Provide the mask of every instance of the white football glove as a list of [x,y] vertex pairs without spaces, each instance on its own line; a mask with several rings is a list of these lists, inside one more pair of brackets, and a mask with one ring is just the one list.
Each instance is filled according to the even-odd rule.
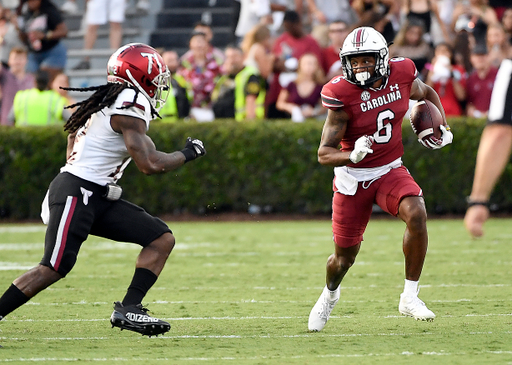
[[440,128],[442,132],[441,138],[437,138],[433,136],[426,138],[425,140],[419,139],[418,140],[423,146],[429,149],[439,149],[453,142],[453,134],[450,130],[450,127],[447,125],[441,125]]
[[350,153],[349,158],[351,162],[355,164],[359,162],[369,153],[373,153],[371,147],[373,143],[373,137],[368,136],[364,135],[356,140],[354,146],[354,150]]

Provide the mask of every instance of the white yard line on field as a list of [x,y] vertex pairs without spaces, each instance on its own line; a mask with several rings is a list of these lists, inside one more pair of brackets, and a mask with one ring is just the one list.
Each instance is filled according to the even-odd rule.
[[[400,333],[375,333],[334,334],[312,333],[293,335],[177,335],[173,336],[165,335],[161,335],[150,338],[155,340],[170,339],[260,339],[305,338],[336,338],[359,337],[392,337],[415,336],[419,337],[428,336],[439,336],[439,333],[433,332],[426,332],[410,333],[402,332]],[[103,337],[92,336],[90,337],[84,336],[78,337],[41,337],[37,340],[52,341],[72,341],[95,340],[112,340],[114,336]],[[30,341],[32,338],[22,337],[0,337],[0,341]],[[470,332],[463,335],[484,335],[491,334],[494,332]],[[508,330],[507,332],[495,332],[495,334],[511,334]],[[507,351],[500,353],[509,353]],[[492,353],[489,351],[485,353]]]
[[[160,319],[168,321],[208,321],[213,320],[218,321],[259,320],[296,320],[309,318],[307,316],[249,316],[233,317],[235,316],[211,317],[160,317]],[[51,323],[56,322],[94,322],[107,321],[109,318],[95,319],[36,319],[19,319],[8,317],[3,320],[3,322],[49,322]],[[440,318],[451,318],[474,317],[487,317],[500,316],[505,317],[512,316],[512,313],[495,313],[491,314],[487,313],[488,314],[472,314],[450,315],[443,316]],[[397,318],[410,320],[410,318],[402,315],[389,315],[387,316],[370,316],[372,317],[388,319],[393,319]],[[331,319],[354,318],[358,316],[349,315],[344,316],[330,316]]]
[[405,357],[444,356],[458,356],[471,355],[471,356],[488,354],[495,355],[511,355],[512,351],[487,351],[455,352],[424,352],[414,353],[406,351],[399,353],[375,353],[353,354],[334,354],[312,355],[302,356],[304,355],[284,356],[240,356],[210,357],[164,358],[134,357],[88,358],[83,356],[75,358],[42,357],[22,358],[0,359],[0,362],[47,362],[51,363],[65,361],[69,362],[72,361],[81,362],[85,361],[92,362],[134,362],[138,363],[159,361],[166,363],[180,361],[200,362],[215,361],[231,361],[235,362],[239,361],[264,360],[278,360],[285,361],[288,359],[305,359],[346,358],[368,358],[391,357]]

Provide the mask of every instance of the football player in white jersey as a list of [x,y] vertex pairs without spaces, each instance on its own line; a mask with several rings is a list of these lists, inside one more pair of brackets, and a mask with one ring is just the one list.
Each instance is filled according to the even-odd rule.
[[79,107],[63,127],[69,132],[66,164],[51,183],[43,207],[42,220],[48,224],[45,240],[45,253],[39,265],[18,277],[0,298],[0,319],[25,303],[41,291],[67,275],[74,265],[81,245],[90,234],[118,241],[135,243],[142,246],[131,283],[123,300],[115,303],[111,319],[112,325],[150,336],[170,331],[170,324],[150,316],[140,302],[156,281],[174,247],[175,239],[169,227],[161,220],[150,215],[141,208],[120,198],[123,190],[116,183],[132,158],[139,170],[148,175],[171,171],[196,158],[205,155],[206,151],[201,140],[188,138],[183,150],[170,153],[159,152],[146,133],[151,119],[158,115],[158,110],[165,102],[170,83],[170,74],[160,55],[152,47],[139,43],[124,45],[112,55],[108,62],[108,83],[97,87],[79,90],[95,90],[94,94],[87,99],[70,107]]

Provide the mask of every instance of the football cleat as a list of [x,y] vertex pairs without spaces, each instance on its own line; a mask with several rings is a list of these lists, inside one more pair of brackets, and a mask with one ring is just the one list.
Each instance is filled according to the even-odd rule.
[[142,304],[124,306],[119,302],[114,302],[114,310],[111,316],[110,321],[113,327],[118,327],[122,330],[124,329],[140,333],[140,334],[150,336],[157,336],[170,330],[170,324],[164,321],[152,317],[147,314],[148,309],[142,306]]
[[339,300],[340,294],[340,288],[339,285],[335,292],[336,296],[335,299],[331,300],[327,286],[326,286],[323,291],[318,300],[312,309],[310,313],[308,323],[308,327],[309,331],[321,331],[326,324],[332,311]]
[[423,301],[419,299],[417,295],[406,295],[405,296],[403,292],[400,296],[399,308],[399,312],[403,315],[412,317],[417,320],[428,321],[430,322],[434,320],[435,315],[432,311],[428,309]]

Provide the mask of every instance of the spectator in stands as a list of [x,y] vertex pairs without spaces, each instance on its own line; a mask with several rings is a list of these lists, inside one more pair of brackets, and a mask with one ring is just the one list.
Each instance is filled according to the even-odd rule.
[[[69,91],[65,89],[70,87],[69,78],[64,72],[57,74],[54,78],[51,83],[51,89],[53,90],[63,97],[66,101],[65,106],[69,106],[76,103],[75,99],[69,95]],[[75,110],[73,109],[70,111],[72,112]]]
[[28,58],[27,71],[31,73],[35,73],[40,69],[47,71],[52,79],[58,73],[65,69],[67,57],[67,51],[61,39],[67,36],[68,29],[57,7],[49,0],[21,0],[20,6],[18,7],[17,12],[21,17],[21,21],[19,25],[19,35],[22,41],[26,43],[29,48]]
[[80,10],[76,2],[76,0],[67,0],[61,5],[60,10],[65,14],[72,15],[79,14]]
[[213,108],[216,118],[234,118],[238,121],[261,119],[265,118],[265,109],[264,105],[266,90],[266,82],[260,74],[258,69],[253,65],[244,65],[243,51],[238,47],[230,44],[225,50],[226,60],[223,66],[223,71],[224,75],[219,79],[212,94]]
[[511,6],[510,0],[487,0],[487,4],[494,9],[498,19],[502,19],[503,14],[506,9]]
[[173,50],[162,51],[161,55],[171,74],[171,86],[172,88],[163,107],[159,112],[160,116],[162,117],[164,122],[173,122],[188,117],[190,112],[190,106],[193,100],[193,97],[191,89],[182,75],[177,73],[180,66],[179,56],[177,52]]
[[4,7],[0,7],[0,61],[2,64],[2,66],[8,68],[8,61],[10,52],[12,48],[17,47],[23,47],[24,45],[19,36],[18,32],[16,28],[17,22],[15,12],[8,8]]
[[506,9],[503,13],[502,20],[501,18],[501,23],[506,34],[506,36],[510,44],[512,44],[512,7]]
[[272,21],[270,3],[268,0],[240,0],[240,11],[237,25],[235,31],[235,35],[240,42],[250,30],[259,23],[269,25]]
[[479,18],[487,25],[499,22],[496,13],[492,7],[488,6],[486,0],[470,0],[467,2],[458,2],[455,7],[452,16],[452,21],[451,28],[456,32],[463,30],[472,31]]
[[49,73],[43,70],[39,70],[36,74],[36,87],[31,89],[23,90],[19,91],[15,96],[13,106],[9,114],[8,120],[18,126],[44,126],[56,124],[62,124],[69,119],[71,115],[71,111],[63,108],[66,106],[67,100],[55,91],[48,88],[50,80]]
[[296,80],[289,83],[286,88],[283,88],[280,93],[276,105],[277,109],[287,113],[291,116],[292,121],[297,122],[302,122],[307,118],[313,118],[326,113],[324,108],[321,105],[321,97],[320,93],[325,82],[325,76],[316,56],[312,54],[307,53],[300,57]]
[[18,91],[33,88],[35,84],[34,74],[26,73],[27,57],[27,49],[19,47],[14,47],[10,52],[8,61],[9,69],[4,68],[0,64],[0,77],[1,99],[2,99],[0,116],[1,116],[0,124],[5,125],[12,125],[8,119],[8,114],[12,107],[15,95]]
[[500,23],[496,23],[488,26],[486,36],[486,40],[488,52],[488,60],[494,67],[498,68],[501,63],[503,59],[507,58],[508,50],[509,46],[509,42],[503,27]]
[[465,102],[466,96],[466,72],[464,68],[454,63],[452,49],[448,44],[442,43],[435,48],[435,53],[431,65],[428,65],[429,69],[427,76],[426,83],[433,88],[438,94],[444,109],[447,116],[459,116],[463,115],[463,109],[461,104]]
[[394,40],[396,33],[392,23],[390,19],[395,13],[399,13],[399,2],[392,0],[355,0],[351,3],[360,19],[357,26],[370,26],[374,28],[382,34],[388,43]]
[[326,76],[327,80],[342,73],[341,62],[339,55],[340,50],[346,37],[350,31],[348,24],[341,20],[337,20],[330,23],[328,27],[328,36],[331,44],[326,48],[323,49],[323,69]]
[[327,25],[335,21],[342,21],[346,24],[351,25],[355,24],[359,19],[349,0],[307,0],[307,2],[309,13],[313,20],[313,26],[322,25]]
[[[207,24],[201,21],[201,22],[196,23],[193,29],[193,32],[204,33],[208,44],[208,57],[212,59],[212,56],[221,67],[223,63],[225,58],[224,52],[220,49],[212,45],[213,33],[211,27]],[[183,59],[191,57],[192,52],[193,51],[189,50],[182,57]]]
[[470,56],[471,50],[470,44],[474,46],[474,36],[469,32],[463,30],[456,33],[453,40],[450,44],[452,50],[454,63],[460,66],[466,70],[466,72],[470,72],[472,68],[470,60]]
[[[456,5],[459,0],[444,0],[440,1],[438,0],[437,3],[438,10],[439,12],[440,20],[444,26],[448,33],[449,37],[445,42],[453,42],[454,32],[452,28],[452,17],[453,11]],[[434,37],[436,42],[435,45],[438,45],[437,40],[442,35],[438,33]],[[434,26],[433,33],[438,31]]]
[[[311,53],[316,56],[320,64],[322,64],[322,50],[314,38],[310,35],[305,33],[303,27],[300,17],[296,11],[286,11],[283,22],[285,32],[275,40],[272,51],[276,56],[276,61],[274,65],[274,73],[271,79],[266,101],[267,111],[268,118],[289,118],[288,114],[278,110],[275,105],[282,87],[286,87],[289,81],[296,77],[296,69],[298,65],[298,59],[306,53]],[[283,74],[283,70],[291,77],[286,79]]]
[[[84,34],[84,50],[92,50],[97,39],[98,30],[100,26],[109,22],[110,29],[109,40],[111,49],[117,49],[121,46],[123,34],[123,30],[122,25],[125,19],[125,10],[126,0],[87,0],[85,18],[86,30]],[[88,69],[91,67],[90,62],[90,57],[86,56],[79,64],[74,67],[75,70]]]
[[272,72],[275,60],[275,56],[271,51],[271,34],[269,28],[263,24],[257,25],[246,34],[241,44],[241,48],[244,52],[245,64],[255,67],[259,70],[261,76],[266,80],[268,79]]
[[423,20],[416,18],[411,18],[405,21],[405,22],[395,38],[394,44],[390,49],[390,57],[398,57],[398,56],[410,58],[414,62],[419,74],[420,79],[423,81],[426,79],[426,75],[428,71],[425,67],[431,60],[433,56],[433,50],[429,43],[425,42],[424,33]]
[[217,80],[221,73],[220,67],[214,57],[208,51],[208,43],[204,33],[194,32],[190,38],[189,47],[192,52],[186,57],[181,57],[181,62],[182,68],[178,70],[178,74],[182,75],[189,85],[191,85],[191,90],[193,94],[193,100],[190,113],[191,117],[199,121],[213,121],[214,115],[211,106],[211,94]]
[[[442,42],[449,42],[451,39],[450,34],[446,25],[441,19],[437,3],[437,0],[406,0],[402,2],[401,13],[402,17],[412,23],[415,23],[415,20],[420,20],[424,27],[424,32],[423,37],[428,44],[432,46]],[[435,20],[441,29],[443,39],[434,39],[433,29],[432,25]]]
[[480,118],[487,117],[492,92],[498,68],[490,64],[488,50],[485,43],[477,43],[472,50],[471,59],[473,70],[469,75],[466,84],[467,95],[466,100],[466,114],[471,117]]

